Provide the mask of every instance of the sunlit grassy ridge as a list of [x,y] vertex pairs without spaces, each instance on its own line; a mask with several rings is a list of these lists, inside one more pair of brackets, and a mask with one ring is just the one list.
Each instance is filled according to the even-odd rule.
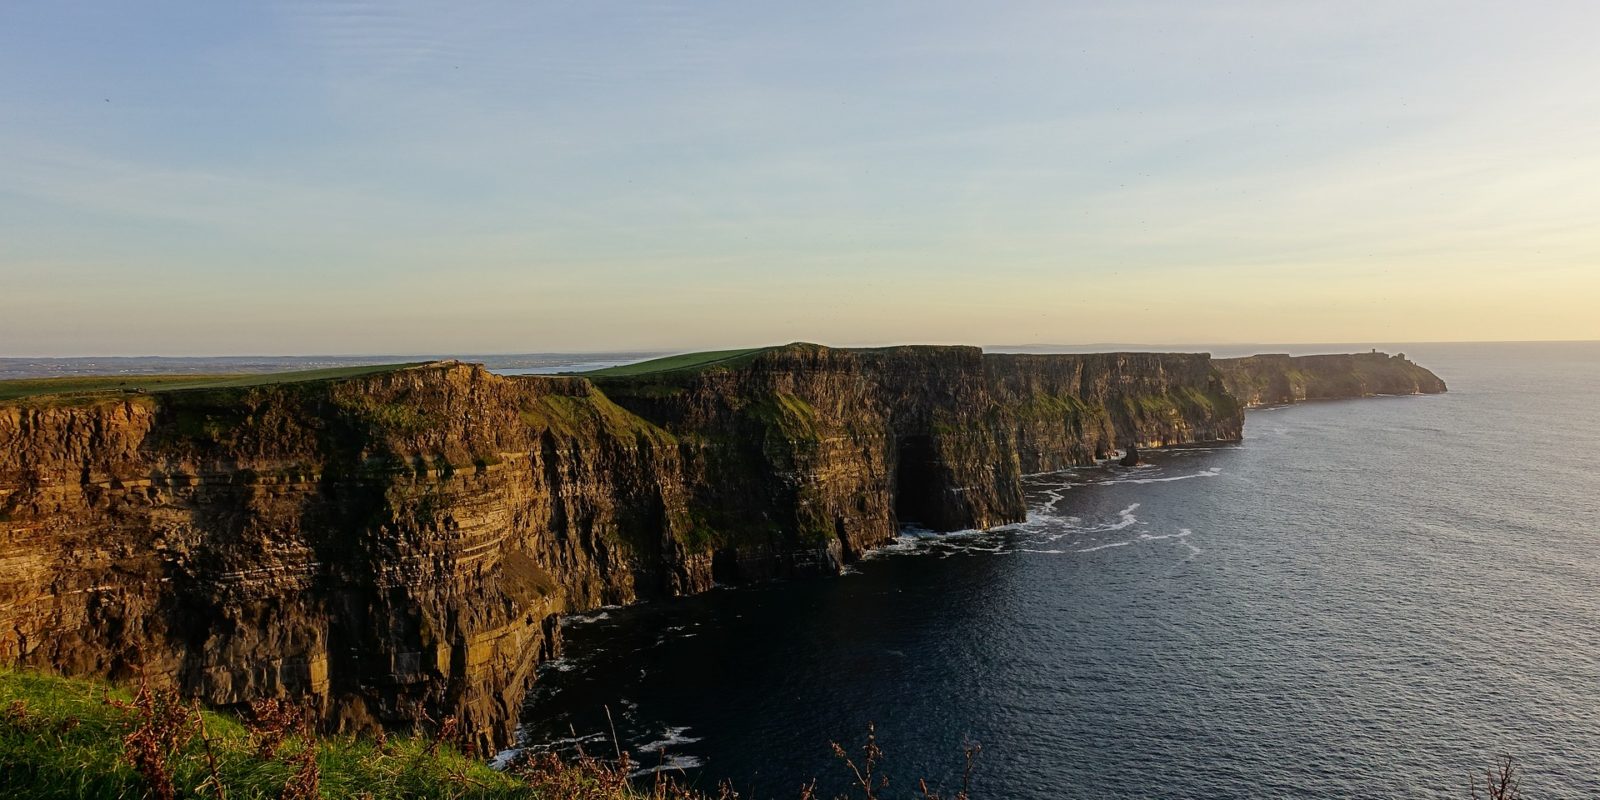
[[14,379],[0,382],[0,401],[47,396],[86,396],[119,392],[161,392],[191,389],[207,389],[256,386],[349,378],[394,371],[424,365],[426,361],[398,364],[357,366],[273,373],[193,375],[112,375]]
[[699,369],[714,366],[735,366],[745,363],[761,353],[775,348],[766,347],[691,353],[664,357],[636,363],[580,373],[586,377],[624,377],[656,373]]

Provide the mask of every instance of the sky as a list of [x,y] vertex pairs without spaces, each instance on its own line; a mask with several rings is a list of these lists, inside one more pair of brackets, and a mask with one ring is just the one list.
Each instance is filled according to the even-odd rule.
[[318,2],[85,2],[0,3],[0,356],[514,352],[721,348],[804,340],[830,344],[1156,342],[1168,343],[1598,339],[1600,328],[1600,3],[1577,2],[940,2]]

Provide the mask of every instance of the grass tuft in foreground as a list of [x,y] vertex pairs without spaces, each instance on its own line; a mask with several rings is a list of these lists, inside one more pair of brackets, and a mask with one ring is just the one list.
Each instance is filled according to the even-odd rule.
[[[144,686],[131,691],[25,671],[0,671],[0,797],[55,798],[224,798],[232,800],[251,798],[546,798],[517,776],[496,771],[435,735],[369,739],[313,734],[296,707],[272,701],[257,704],[247,719],[203,710],[169,692]],[[629,795],[599,795],[604,800],[621,800]]]

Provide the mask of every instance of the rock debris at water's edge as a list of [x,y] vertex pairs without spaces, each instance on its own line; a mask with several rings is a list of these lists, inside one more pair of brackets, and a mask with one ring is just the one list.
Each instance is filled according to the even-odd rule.
[[1441,380],[1403,358],[1375,354],[1214,360],[1203,354],[1001,355],[966,347],[909,347],[857,350],[792,345],[670,361],[689,366],[584,377],[500,377],[472,364],[440,363],[342,379],[83,398],[65,404],[39,398],[0,405],[0,660],[81,675],[125,677],[140,668],[211,704],[234,707],[264,696],[309,699],[331,729],[358,730],[455,715],[484,747],[507,743],[537,663],[560,652],[560,614],[762,578],[832,572],[894,539],[902,522],[942,531],[994,526],[1024,519],[1023,476],[1113,458],[1119,450],[1241,438],[1244,406],[1333,397],[1445,391]]

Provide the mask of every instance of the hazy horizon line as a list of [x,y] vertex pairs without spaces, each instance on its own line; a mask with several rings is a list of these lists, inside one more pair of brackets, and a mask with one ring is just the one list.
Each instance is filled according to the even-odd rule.
[[622,355],[667,355],[724,350],[757,349],[803,343],[816,344],[833,349],[863,349],[903,346],[974,346],[986,351],[1013,348],[1156,348],[1211,347],[1355,345],[1523,344],[1569,344],[1600,343],[1600,339],[1442,340],[1259,341],[1213,342],[1042,342],[985,344],[945,341],[899,341],[883,344],[829,345],[803,340],[757,345],[710,346],[686,348],[614,348],[591,350],[547,350],[452,352],[428,352],[220,353],[183,355],[155,353],[135,354],[29,355],[0,355],[0,360],[58,361],[96,359],[194,359],[393,358],[458,359],[465,357],[509,357],[539,355],[585,356]]

